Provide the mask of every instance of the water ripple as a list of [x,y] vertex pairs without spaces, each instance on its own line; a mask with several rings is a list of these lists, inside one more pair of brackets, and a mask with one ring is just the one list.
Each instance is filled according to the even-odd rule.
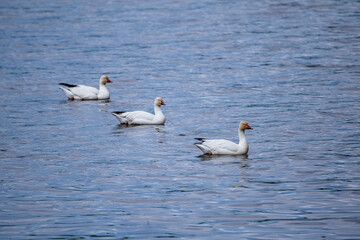
[[[0,1],[0,77],[1,106],[0,123],[0,238],[5,239],[151,239],[158,238],[211,239],[357,239],[359,235],[359,139],[360,99],[358,54],[359,50],[359,2],[349,1],[308,2],[304,1],[174,1],[87,1],[14,1]],[[205,156],[193,145],[195,137],[220,138],[238,141],[237,129],[240,120],[247,120],[255,130],[246,132],[250,148],[248,156]],[[114,82],[110,85],[111,101],[67,101],[56,85],[61,82],[96,86],[101,74],[107,74]],[[128,110],[153,111],[152,103],[155,96],[162,96],[167,104],[163,109],[168,121],[164,126],[120,126],[111,111]]]

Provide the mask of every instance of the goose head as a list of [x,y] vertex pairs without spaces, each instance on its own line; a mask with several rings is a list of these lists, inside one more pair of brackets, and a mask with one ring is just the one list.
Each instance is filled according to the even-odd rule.
[[161,107],[161,105],[166,105],[161,97],[157,97],[154,102],[154,105]]
[[112,82],[109,78],[108,76],[104,75],[102,75],[100,79],[100,84],[106,85],[104,84],[108,83],[112,83]]
[[247,129],[254,129],[247,123],[249,122],[243,121],[242,121],[239,126],[239,128],[241,131],[245,131]]

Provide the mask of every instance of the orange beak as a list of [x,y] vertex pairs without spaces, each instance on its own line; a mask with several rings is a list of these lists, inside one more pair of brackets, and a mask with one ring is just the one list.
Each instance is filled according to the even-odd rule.
[[162,105],[166,105],[162,99],[161,104]]

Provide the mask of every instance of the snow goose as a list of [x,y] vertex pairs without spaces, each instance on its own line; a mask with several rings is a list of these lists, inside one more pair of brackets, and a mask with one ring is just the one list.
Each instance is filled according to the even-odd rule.
[[161,97],[157,97],[154,102],[154,114],[142,111],[122,112],[117,111],[112,113],[120,122],[121,124],[132,125],[160,125],[164,124],[166,119],[164,114],[162,113],[161,109],[161,105],[166,105]]
[[59,83],[59,85],[63,85],[65,87],[59,87],[65,94],[68,98],[70,100],[105,100],[110,98],[110,93],[106,86],[106,83],[110,83],[112,82],[107,75],[102,75],[99,81],[99,89],[98,89],[94,87],[82,85],[76,85],[64,83]]
[[204,138],[195,138],[200,141],[202,142],[200,143],[195,143],[195,147],[196,146],[205,154],[214,155],[212,154],[227,155],[240,155],[247,154],[248,150],[249,150],[249,146],[245,136],[245,130],[248,129],[253,129],[246,121],[242,121],[239,126],[239,131],[238,129],[239,137],[239,143],[237,144],[233,142],[224,139],[212,140],[207,140]]

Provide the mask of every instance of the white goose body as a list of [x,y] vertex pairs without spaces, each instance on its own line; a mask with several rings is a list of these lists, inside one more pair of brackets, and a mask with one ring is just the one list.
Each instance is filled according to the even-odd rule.
[[249,146],[245,136],[245,129],[252,129],[248,123],[244,121],[242,121],[239,126],[239,143],[237,144],[228,140],[222,139],[213,140],[209,140],[202,138],[196,138],[196,139],[201,141],[201,143],[195,143],[195,147],[196,146],[205,154],[214,155],[212,154],[225,155],[240,155],[247,154],[249,149]]
[[132,125],[160,125],[164,124],[166,119],[164,114],[162,113],[161,109],[161,105],[166,105],[161,97],[157,97],[154,102],[154,114],[149,113],[144,111],[120,112],[113,112],[112,114],[119,120],[121,124]]
[[83,85],[76,85],[64,83],[59,84],[65,86],[63,87],[59,87],[65,94],[69,100],[105,100],[110,98],[110,93],[106,86],[106,83],[113,82],[105,75],[104,75],[100,78],[99,83],[99,89],[98,89],[94,87]]

